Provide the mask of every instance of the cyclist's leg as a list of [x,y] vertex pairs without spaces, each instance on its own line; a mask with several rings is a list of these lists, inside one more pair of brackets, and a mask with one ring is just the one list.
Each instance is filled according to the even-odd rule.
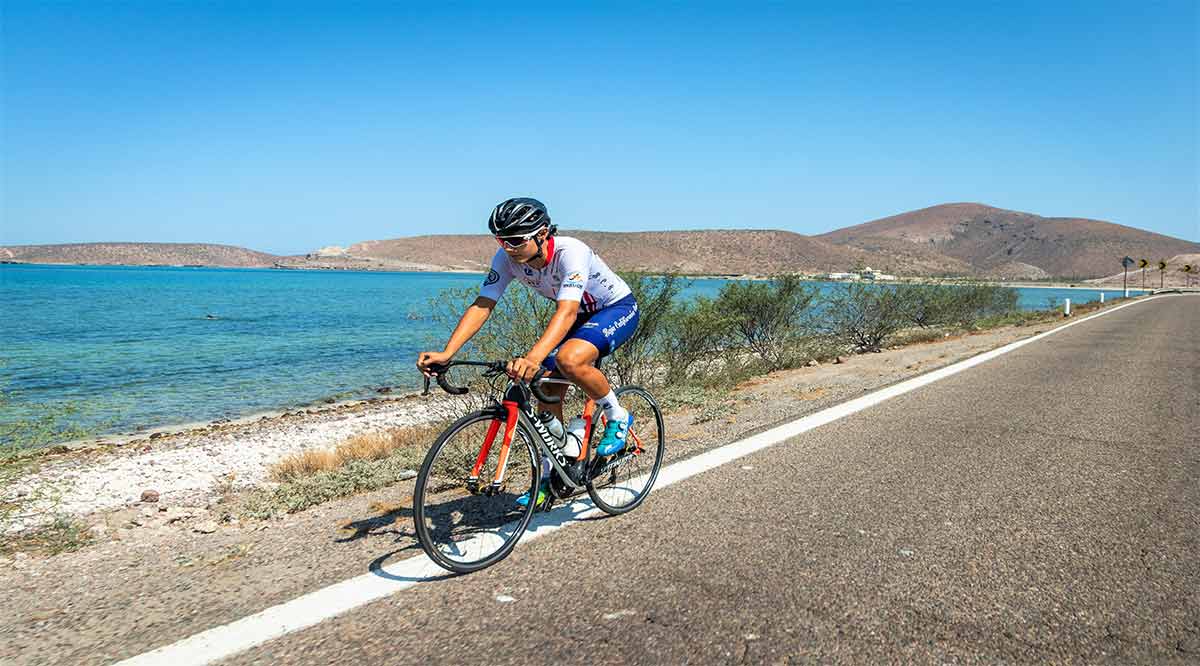
[[[551,377],[562,378],[567,377],[558,366],[558,357],[562,350],[562,343],[541,362],[542,367],[550,371]],[[575,321],[563,339],[564,343],[574,337],[580,329],[588,324],[592,313],[580,313]],[[548,384],[543,386],[542,391],[548,395],[563,398],[570,386],[559,384]],[[538,406],[540,410],[551,411],[560,421],[564,421],[562,400],[558,402],[550,404],[539,402]]]
[[603,408],[608,422],[596,451],[601,455],[609,455],[623,449],[627,432],[632,425],[632,417],[619,403],[607,378],[594,364],[598,359],[610,353],[632,337],[639,320],[639,312],[635,301],[631,296],[592,315],[587,325],[579,328],[564,341],[558,353],[557,365],[560,372],[579,386]]
[[562,384],[548,384],[542,386],[541,391],[549,397],[556,397],[560,398],[559,402],[553,403],[543,403],[539,401],[539,409],[548,411],[555,415],[561,422],[564,421],[563,412],[563,403],[561,399],[565,396],[569,386]]
[[612,389],[606,377],[595,365],[598,359],[610,354],[631,338],[639,322],[640,316],[636,302],[631,295],[597,312],[588,314],[586,323],[573,327],[556,354],[555,362],[558,372],[580,386],[592,400],[598,400],[609,394]]
[[[556,371],[582,388],[587,395],[593,399],[604,396],[611,388],[605,376],[595,365],[600,356],[600,351],[594,343],[584,339],[573,337],[567,339],[560,347],[556,355]],[[560,386],[555,388],[566,389]]]

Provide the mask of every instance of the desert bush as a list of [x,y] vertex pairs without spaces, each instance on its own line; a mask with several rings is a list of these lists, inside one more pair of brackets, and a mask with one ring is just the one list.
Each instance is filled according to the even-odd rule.
[[[502,360],[528,351],[539,339],[556,308],[556,304],[521,284],[514,282],[507,290],[482,328],[458,354],[458,358],[473,358],[487,360]],[[429,342],[431,348],[441,349],[463,313],[478,298],[478,289],[474,287],[442,290],[430,303],[431,318],[437,326],[438,333],[432,336]]]
[[825,331],[835,339],[849,346],[856,351],[877,351],[881,349],[885,340],[903,326],[908,319],[904,294],[892,286],[878,286],[852,282],[840,286],[828,294],[822,308]]
[[983,284],[973,284],[958,287],[951,301],[949,320],[953,323],[964,326],[972,325],[979,319],[998,315],[1017,310],[1018,291],[1009,287]]
[[795,276],[784,276],[768,282],[730,282],[723,287],[715,303],[719,318],[729,327],[729,336],[736,345],[744,347],[755,355],[766,371],[788,367],[807,359],[801,344],[804,337],[814,332],[810,321],[811,307],[818,295],[817,289],[807,287]]
[[905,302],[905,319],[910,323],[922,328],[944,325],[948,302],[952,297],[952,287],[947,285],[921,284],[907,284],[894,287]]
[[634,273],[622,273],[621,277],[629,285],[638,304],[639,320],[634,336],[603,362],[606,371],[619,385],[638,384],[653,385],[660,374],[656,357],[667,339],[674,335],[672,315],[679,293],[688,285],[688,281],[675,274],[656,276]]
[[712,299],[701,297],[688,302],[675,304],[663,324],[668,334],[661,336],[657,348],[656,360],[663,370],[664,383],[673,385],[690,383],[713,376],[729,365],[722,362],[722,355],[730,345],[730,324]]
[[951,326],[969,326],[981,318],[1005,313],[1016,309],[1017,293],[1013,288],[982,284],[955,285],[935,284],[917,284],[913,285],[899,285],[895,288],[903,303],[904,316],[908,323],[924,328]]

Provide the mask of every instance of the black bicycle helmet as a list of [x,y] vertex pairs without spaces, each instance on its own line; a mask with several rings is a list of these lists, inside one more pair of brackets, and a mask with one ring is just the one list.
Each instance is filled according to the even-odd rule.
[[551,235],[554,231],[547,208],[542,202],[532,198],[511,198],[501,203],[494,208],[489,219],[488,228],[494,236],[516,236],[529,234],[546,226],[551,226]]

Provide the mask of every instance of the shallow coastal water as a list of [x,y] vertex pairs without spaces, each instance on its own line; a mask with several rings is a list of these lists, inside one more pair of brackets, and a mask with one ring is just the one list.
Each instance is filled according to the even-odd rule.
[[[72,402],[83,409],[73,417],[79,425],[101,432],[116,432],[195,421],[206,421],[307,404],[333,396],[346,398],[370,395],[381,385],[415,389],[420,381],[412,365],[416,352],[445,337],[429,316],[432,300],[445,288],[474,288],[480,276],[457,273],[408,273],[145,267],[0,265],[0,388],[11,393],[12,401],[0,416],[0,422],[29,417],[45,403]],[[1049,298],[1080,303],[1100,298],[1097,290],[1019,289],[1023,309],[1045,308]],[[716,295],[724,280],[695,280],[685,295]]]

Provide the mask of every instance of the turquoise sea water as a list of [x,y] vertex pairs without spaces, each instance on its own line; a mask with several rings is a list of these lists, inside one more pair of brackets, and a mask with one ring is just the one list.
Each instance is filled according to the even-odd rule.
[[[477,286],[481,277],[473,274],[317,271],[193,268],[0,265],[0,386],[14,397],[0,422],[27,416],[40,404],[68,401],[85,407],[75,418],[80,425],[104,432],[125,432],[162,425],[238,417],[266,410],[310,404],[328,397],[370,396],[378,386],[418,387],[419,378],[413,366],[416,353],[449,333],[436,327],[428,315],[431,300],[444,288]],[[1020,289],[1020,306],[1026,309],[1044,308],[1050,298],[1081,303],[1099,299],[1098,290]],[[696,280],[686,294],[716,295],[724,280]]]

